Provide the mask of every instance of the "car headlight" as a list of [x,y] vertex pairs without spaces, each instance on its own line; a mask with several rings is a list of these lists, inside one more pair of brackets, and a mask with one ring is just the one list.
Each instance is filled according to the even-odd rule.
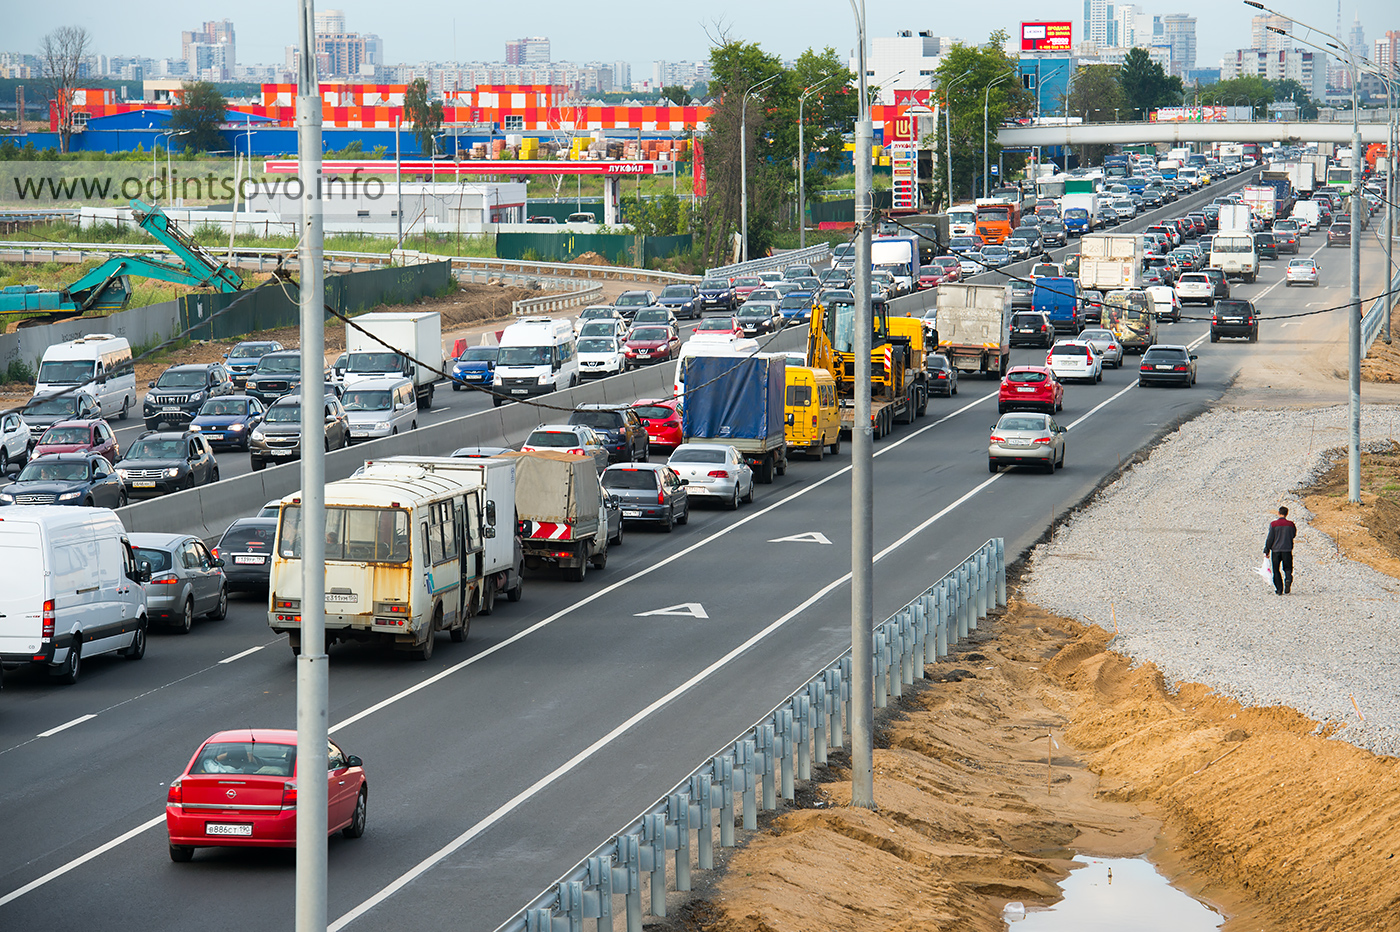
[[168,478],[174,478],[178,476],[180,471],[179,467],[171,467],[164,470],[164,475]]
[[202,431],[202,426],[195,424],[191,424],[188,429],[194,432]]
[[241,423],[235,423],[227,426],[227,430],[232,431],[241,431],[246,429],[246,425]]
[[14,496],[9,493],[0,493],[0,504],[13,504],[14,500]]
[[503,380],[501,376],[493,374],[492,381],[493,385],[499,386],[503,384]]
[[121,479],[125,480],[129,478],[128,470],[121,468],[116,470],[118,475]]
[[82,495],[82,491],[70,491],[58,495],[58,501],[68,501],[77,499]]
[[373,424],[374,430],[388,430],[391,426],[389,421],[378,421]]
[[260,430],[255,430],[251,433],[250,438],[255,441],[260,441],[264,440],[265,434]]
[[552,375],[541,375],[538,379],[538,384],[542,385],[546,385],[551,384],[553,377]]

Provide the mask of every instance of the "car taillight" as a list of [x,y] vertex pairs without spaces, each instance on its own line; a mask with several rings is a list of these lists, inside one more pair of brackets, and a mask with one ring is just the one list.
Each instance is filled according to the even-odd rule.
[[51,599],[44,601],[42,608],[42,638],[49,639],[53,637],[55,632],[55,601]]
[[281,803],[282,809],[292,809],[296,807],[297,799],[297,785],[295,781],[285,781]]
[[584,450],[580,448],[568,448],[565,452],[572,455],[584,455]]
[[1006,442],[1004,438],[993,434],[990,438],[990,442],[995,443],[1002,443]]
[[1153,367],[1149,365],[1140,365],[1140,371],[1151,371]]
[[1180,372],[1189,371],[1189,367],[1184,365],[1177,365],[1174,370]]
[[217,559],[219,556],[219,547],[211,548],[211,553],[213,557]]
[[707,473],[707,477],[716,478],[729,478],[729,473],[725,470],[712,470]]
[[1039,329],[1043,332],[1048,330],[1048,326],[1044,324],[1043,323]]
[[658,490],[658,495],[657,504],[665,504],[664,494],[664,490]]
[[178,778],[170,784],[167,794],[167,803],[177,805],[182,805],[182,783]]
[[1051,442],[1050,438],[1037,438],[1033,440],[1033,444],[1048,444]]
[[169,573],[154,577],[150,580],[150,584],[173,585],[178,584],[178,578],[174,573]]

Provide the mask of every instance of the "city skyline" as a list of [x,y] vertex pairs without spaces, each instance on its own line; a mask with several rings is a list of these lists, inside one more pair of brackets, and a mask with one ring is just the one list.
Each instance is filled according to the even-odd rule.
[[[808,48],[833,47],[842,58],[854,50],[855,32],[848,4],[833,3],[830,17],[811,17],[811,3],[779,2],[757,6],[724,0],[708,4],[709,18],[690,22],[673,15],[659,15],[620,31],[614,21],[579,14],[576,5],[553,0],[539,0],[528,19],[505,12],[475,11],[469,20],[457,6],[440,0],[423,0],[400,8],[395,16],[383,16],[382,7],[355,0],[317,6],[342,11],[349,30],[379,36],[386,63],[505,62],[506,43],[532,36],[549,36],[553,60],[575,62],[598,60],[627,62],[646,73],[654,60],[697,60],[707,58],[711,35],[724,28],[729,37],[757,43],[767,51],[789,60]],[[247,0],[235,6],[224,0],[142,7],[143,17],[129,17],[108,0],[70,0],[57,15],[50,6],[21,7],[9,15],[5,52],[35,53],[43,35],[61,25],[84,24],[93,36],[95,54],[180,59],[181,31],[201,22],[231,19],[238,31],[237,64],[275,66],[284,62],[286,46],[296,44],[295,5],[287,1]],[[931,29],[978,44],[998,27],[1015,36],[1021,21],[1064,20],[1073,23],[1075,43],[1084,40],[1084,0],[1048,4],[1013,1],[996,4],[993,12],[963,9],[939,10],[937,15],[902,12],[868,3],[868,36],[890,36],[901,30]],[[1197,17],[1196,67],[1214,67],[1220,59],[1251,43],[1251,19],[1259,11],[1244,4],[1213,4],[1203,0],[1179,0],[1161,4],[1147,0],[1138,4],[1147,15],[1184,14]],[[1400,14],[1389,0],[1350,0],[1342,5],[1342,39],[1358,16],[1369,40],[1400,27]],[[1335,11],[1279,2],[1273,8],[1312,19],[1311,25],[1335,32]],[[645,48],[646,56],[629,55],[627,49]]]

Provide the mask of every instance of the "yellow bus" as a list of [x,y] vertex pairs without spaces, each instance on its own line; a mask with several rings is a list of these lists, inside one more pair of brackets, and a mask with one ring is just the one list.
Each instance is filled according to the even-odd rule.
[[786,441],[790,451],[803,451],[820,460],[828,446],[833,456],[840,451],[841,411],[838,403],[835,379],[828,370],[788,365],[786,369],[785,411],[786,415]]

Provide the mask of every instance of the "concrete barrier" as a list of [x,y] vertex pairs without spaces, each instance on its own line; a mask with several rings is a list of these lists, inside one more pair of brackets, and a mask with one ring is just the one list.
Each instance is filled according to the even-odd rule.
[[[543,409],[527,404],[508,404],[329,453],[326,457],[326,481],[348,478],[365,460],[401,455],[446,455],[463,446],[519,446],[540,423],[562,423],[575,406],[587,403],[625,404],[642,397],[665,397],[672,391],[675,363],[661,363],[534,399],[565,410]],[[283,497],[300,489],[300,463],[294,461],[209,485],[134,503],[117,511],[130,532],[190,533],[207,540],[217,539],[235,518],[253,515],[265,502]]]

